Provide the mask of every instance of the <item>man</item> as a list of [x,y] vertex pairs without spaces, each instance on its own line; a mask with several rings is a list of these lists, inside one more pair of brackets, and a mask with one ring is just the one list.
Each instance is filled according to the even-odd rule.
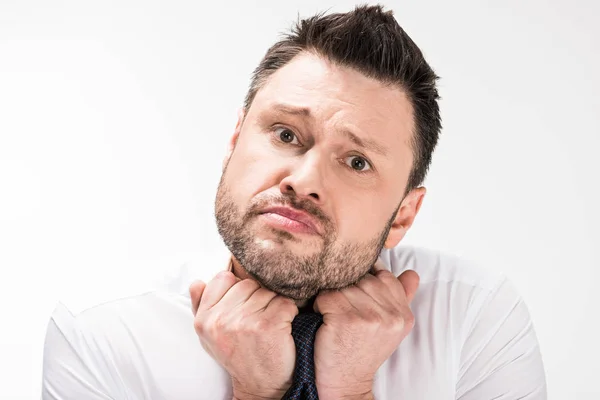
[[[50,399],[409,399],[546,399],[546,388],[542,359],[526,306],[506,278],[480,270],[460,259],[427,249],[397,246],[413,223],[426,192],[422,185],[441,129],[435,75],[418,48],[396,22],[391,12],[384,12],[380,6],[362,6],[344,14],[320,15],[302,21],[288,36],[270,48],[255,72],[223,164],[223,174],[217,191],[215,211],[218,229],[231,254],[219,273],[206,282],[181,273],[179,285],[107,303],[73,314],[59,304],[48,326],[44,359],[43,397]],[[189,297],[181,296],[182,286],[189,290]]]

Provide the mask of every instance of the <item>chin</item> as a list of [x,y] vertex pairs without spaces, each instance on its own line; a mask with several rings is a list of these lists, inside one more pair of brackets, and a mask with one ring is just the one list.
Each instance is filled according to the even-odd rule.
[[321,250],[320,244],[312,241],[294,238],[290,240],[289,238],[283,237],[280,235],[267,234],[267,235],[261,233],[255,236],[254,244],[262,251],[288,251],[295,255],[300,257],[313,255]]
[[282,296],[286,297],[297,302],[303,302],[308,300],[318,294],[312,290],[308,290],[305,288],[278,288],[276,289],[268,289]]
[[264,277],[259,274],[248,271],[246,272],[263,287],[277,294],[291,299],[297,302],[307,300],[315,296],[319,290],[315,286],[307,285],[287,285],[282,282],[275,282],[271,279],[264,279]]

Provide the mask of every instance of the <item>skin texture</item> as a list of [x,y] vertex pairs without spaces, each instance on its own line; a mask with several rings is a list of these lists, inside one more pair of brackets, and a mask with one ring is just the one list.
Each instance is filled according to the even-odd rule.
[[[218,229],[233,256],[233,271],[220,274],[207,284],[197,281],[190,288],[195,329],[203,346],[231,374],[235,397],[240,398],[280,398],[291,383],[295,358],[295,347],[291,338],[291,320],[308,299],[315,299],[314,308],[324,316],[324,323],[317,333],[314,357],[320,398],[369,398],[374,373],[413,327],[409,304],[418,286],[418,275],[412,270],[396,278],[388,271],[372,271],[373,266],[382,248],[396,246],[412,224],[426,194],[423,186],[402,197],[413,160],[410,142],[414,129],[411,104],[401,88],[384,85],[351,69],[338,66],[312,53],[302,53],[274,73],[258,92],[249,110],[240,110],[236,127],[229,143],[215,205]],[[305,212],[317,223],[318,232],[296,233],[271,225],[260,211],[272,205],[282,205]],[[371,148],[362,147],[343,132],[352,132],[362,143],[371,143]]]

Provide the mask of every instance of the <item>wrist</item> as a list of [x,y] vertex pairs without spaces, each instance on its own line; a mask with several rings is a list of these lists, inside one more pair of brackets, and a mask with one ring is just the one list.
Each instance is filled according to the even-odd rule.
[[232,400],[280,400],[285,394],[287,390],[279,390],[275,389],[271,390],[253,391],[247,390],[233,386]]
[[372,382],[362,385],[351,387],[327,387],[317,386],[319,400],[374,400],[374,395],[372,389]]
[[337,393],[324,393],[322,396],[320,391],[319,393],[319,400],[373,400],[375,399],[372,391],[362,393],[347,394]]
[[234,392],[232,396],[232,400],[279,400],[283,397],[283,393],[281,396],[277,397],[268,397],[246,393]]

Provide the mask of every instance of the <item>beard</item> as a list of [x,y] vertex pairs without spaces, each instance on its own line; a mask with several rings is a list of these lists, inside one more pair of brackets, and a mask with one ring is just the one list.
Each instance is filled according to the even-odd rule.
[[[310,299],[322,290],[341,289],[357,282],[368,273],[380,254],[393,223],[397,208],[381,232],[365,242],[353,242],[339,243],[335,229],[320,209],[311,201],[297,198],[294,194],[268,195],[254,198],[244,213],[234,202],[225,179],[227,168],[225,167],[219,185],[215,202],[215,216],[219,233],[229,250],[249,275],[267,289],[297,301]],[[276,242],[278,246],[265,246],[262,240],[258,240],[253,229],[253,224],[264,208],[275,205],[288,207],[306,212],[322,225],[324,229],[319,241],[310,240],[310,246],[304,245],[308,250],[313,250],[310,254],[298,255],[285,245],[286,241],[293,242],[302,242],[299,238],[286,231],[272,228],[273,237],[268,240]]]

